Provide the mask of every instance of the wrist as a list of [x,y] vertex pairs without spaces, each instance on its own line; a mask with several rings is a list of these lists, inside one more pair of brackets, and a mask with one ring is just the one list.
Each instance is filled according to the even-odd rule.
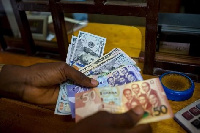
[[23,92],[24,88],[23,82],[21,77],[23,77],[20,75],[23,75],[24,69],[21,68],[21,66],[9,65],[3,65],[2,63],[0,73],[0,96],[2,97],[14,99],[21,99],[22,97]]

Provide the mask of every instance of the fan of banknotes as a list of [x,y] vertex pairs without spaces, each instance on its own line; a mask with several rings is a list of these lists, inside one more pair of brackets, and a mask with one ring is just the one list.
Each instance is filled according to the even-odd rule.
[[159,79],[155,78],[147,80],[143,80],[142,76],[141,76],[139,67],[136,66],[136,62],[132,59],[124,52],[120,48],[115,48],[108,53],[104,55],[104,49],[106,42],[106,38],[91,34],[86,32],[80,31],[77,37],[72,35],[71,43],[68,48],[68,52],[67,56],[66,63],[75,68],[89,77],[97,80],[100,84],[95,88],[87,88],[83,86],[79,86],[71,81],[67,81],[66,83],[60,85],[60,90],[55,110],[55,114],[64,115],[70,115],[78,121],[101,110],[106,111],[113,113],[123,113],[136,106],[141,104],[146,113],[144,115],[140,122],[141,123],[146,123],[159,121],[165,119],[172,118],[173,114]]

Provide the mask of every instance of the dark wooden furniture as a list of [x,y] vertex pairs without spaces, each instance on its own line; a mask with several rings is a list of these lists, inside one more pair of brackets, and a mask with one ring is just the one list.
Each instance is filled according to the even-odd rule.
[[[23,47],[24,47],[28,55],[34,55],[37,50],[43,50],[47,49],[48,51],[59,52],[61,58],[60,59],[64,61],[66,59],[68,43],[67,36],[67,31],[65,30],[64,17],[64,13],[79,13],[79,12],[95,14],[115,15],[122,16],[130,16],[145,17],[146,19],[146,49],[145,48],[146,57],[145,64],[146,64],[144,72],[149,74],[152,73],[153,67],[152,63],[151,63],[154,59],[154,55],[156,44],[155,46],[156,41],[157,27],[158,10],[159,0],[149,0],[145,3],[139,3],[119,1],[93,0],[95,1],[77,2],[67,1],[53,0],[45,1],[11,0],[11,1],[17,21],[20,30],[23,43]],[[57,47],[53,44],[45,45],[38,45],[36,41],[34,42],[32,38],[28,22],[25,11],[51,12],[53,19],[54,26],[57,39]],[[153,48],[153,53],[151,52]]]
[[155,75],[159,75],[167,71],[174,71],[183,72],[190,76],[194,81],[199,82],[200,82],[200,56],[199,51],[200,45],[199,47],[200,40],[199,23],[200,17],[199,15],[191,14],[176,14],[164,13],[160,13],[159,16],[158,26],[159,26],[158,34],[159,38],[158,42],[159,44],[159,41],[174,42],[186,43],[190,43],[189,54],[189,55],[172,54],[168,53],[163,53],[159,52],[159,50],[155,53],[155,57],[153,73]]
[[[195,74],[194,76],[197,82],[199,81],[200,69],[199,58],[196,58],[188,56],[184,56],[169,54],[165,54],[156,52],[156,45],[158,22],[158,14],[159,0],[148,0],[144,3],[139,3],[120,1],[114,1],[98,0],[82,2],[63,1],[57,0],[42,1],[16,0],[11,0],[14,11],[21,34],[24,47],[28,55],[34,55],[38,51],[45,51],[53,53],[60,55],[60,59],[64,61],[66,59],[68,43],[67,36],[66,26],[64,20],[64,13],[77,13],[81,12],[85,13],[96,14],[115,15],[120,16],[130,16],[145,17],[146,19],[145,45],[144,60],[144,67],[143,72],[144,74],[159,75],[168,70],[178,71],[182,72]],[[52,14],[54,27],[57,39],[57,45],[51,42],[33,41],[25,11],[30,11],[49,12]],[[19,38],[17,41],[20,42]]]
[[3,36],[4,35],[12,36],[12,32],[10,27],[8,19],[6,15],[5,10],[3,6],[2,1],[0,1],[0,43],[1,47],[0,45],[0,51],[1,49],[5,50],[6,48],[6,44],[5,40]]
[[182,0],[175,0],[171,1],[167,0],[160,0],[159,12],[168,13],[179,13],[180,11],[181,4]]

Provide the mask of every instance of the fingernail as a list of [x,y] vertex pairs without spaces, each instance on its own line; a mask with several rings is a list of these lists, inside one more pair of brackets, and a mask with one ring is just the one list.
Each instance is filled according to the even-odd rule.
[[143,109],[141,106],[136,106],[133,110],[137,115],[140,115],[144,114],[144,110]]
[[92,85],[97,86],[98,85],[98,81],[97,81],[93,79],[91,79],[91,84],[94,84]]

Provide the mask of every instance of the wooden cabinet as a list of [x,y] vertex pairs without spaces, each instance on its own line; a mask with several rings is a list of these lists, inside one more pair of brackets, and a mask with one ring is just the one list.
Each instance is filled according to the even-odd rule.
[[199,27],[200,19],[200,15],[194,14],[185,14],[177,13],[179,14],[169,13],[160,13],[159,16],[158,26],[159,28],[158,37],[158,41],[157,42],[159,47],[159,42],[163,41],[168,42],[174,42],[174,46],[177,43],[188,43],[190,46],[188,50],[188,54],[183,55],[183,54],[174,53],[166,52],[161,52],[158,47],[156,54],[155,55],[153,74],[158,75],[164,73],[162,72],[170,71],[174,71],[183,72],[187,74],[195,81],[200,82],[200,53],[199,51],[200,47],[199,42],[200,44],[200,25]]
[[179,13],[180,12],[181,0],[160,0],[159,11],[159,12],[168,13]]

